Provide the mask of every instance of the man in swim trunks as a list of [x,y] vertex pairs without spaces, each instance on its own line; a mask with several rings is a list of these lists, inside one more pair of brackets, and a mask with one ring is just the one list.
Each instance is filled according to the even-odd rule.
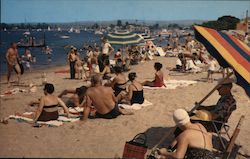
[[21,74],[21,69],[18,63],[18,59],[19,57],[17,48],[17,44],[15,43],[11,43],[11,45],[9,49],[7,50],[6,54],[7,66],[8,70],[7,77],[7,82],[9,86],[10,84],[11,71],[12,72],[14,69],[17,73],[17,78],[18,78],[17,82],[19,83]]
[[108,87],[102,86],[102,79],[100,75],[95,75],[91,77],[91,81],[92,87],[88,88],[87,92],[86,93],[86,101],[84,111],[84,115],[83,120],[85,121],[87,120],[90,113],[91,107],[92,106],[94,106],[96,110],[96,114],[95,117],[97,118],[101,118],[110,119],[115,118],[120,115],[122,114],[127,115],[131,114],[130,112],[126,112],[126,111],[119,108],[118,107],[116,103],[116,99],[114,95],[113,90],[111,87]]

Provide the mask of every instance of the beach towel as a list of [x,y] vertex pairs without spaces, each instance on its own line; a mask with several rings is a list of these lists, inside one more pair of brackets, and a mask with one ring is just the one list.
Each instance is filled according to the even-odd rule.
[[22,92],[28,92],[26,89],[14,88],[13,89],[5,91],[4,93],[0,95],[0,97],[2,97],[16,94]]
[[131,105],[125,104],[118,104],[118,106],[122,108],[127,109],[139,110],[145,107],[152,105],[152,103],[146,100],[144,100],[144,103],[140,104],[135,104]]
[[[79,117],[75,118],[70,118],[63,116],[59,116],[57,120],[53,120],[45,122],[41,121],[38,121],[37,124],[40,125],[46,125],[50,127],[57,127],[63,125],[63,123],[68,122],[75,122],[80,120],[80,118]],[[9,119],[14,119],[20,122],[32,122],[33,120],[29,118],[24,117],[15,115],[11,115],[10,114]],[[23,113],[25,114],[29,114],[32,112],[25,112],[27,113]]]
[[143,86],[144,89],[176,89],[178,87],[186,87],[190,85],[198,83],[196,82],[198,81],[186,80],[167,80],[167,81],[165,80],[164,82],[165,86],[159,87],[155,87]]
[[67,69],[68,70],[62,70],[54,71],[55,74],[63,74],[71,72]]
[[165,56],[166,54],[162,48],[160,47],[156,47],[157,53],[158,51],[159,56]]

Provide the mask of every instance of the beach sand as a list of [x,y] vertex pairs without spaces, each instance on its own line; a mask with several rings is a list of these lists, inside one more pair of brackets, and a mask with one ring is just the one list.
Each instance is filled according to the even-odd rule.
[[[136,111],[134,115],[128,116],[120,116],[116,119],[108,120],[101,119],[89,120],[83,124],[81,121],[73,123],[66,123],[62,126],[54,128],[44,126],[40,128],[35,128],[26,123],[21,123],[10,119],[8,124],[0,124],[0,157],[95,157],[111,158],[118,157],[122,157],[123,150],[125,142],[131,140],[137,133],[146,132],[148,139],[147,145],[152,148],[160,139],[174,124],[172,117],[173,111],[178,108],[184,108],[190,111],[196,101],[200,101],[217,83],[216,81],[212,83],[203,82],[206,75],[205,73],[169,76],[166,67],[174,68],[176,58],[157,57],[153,61],[142,63],[138,65],[132,66],[132,71],[137,72],[139,81],[149,80],[153,78],[154,74],[153,64],[157,61],[163,63],[163,69],[167,79],[186,80],[199,80],[198,83],[187,87],[179,88],[172,90],[166,90],[162,89],[156,90],[145,90],[145,98],[154,104],[140,110]],[[228,122],[231,127],[230,133],[232,133],[241,115],[245,115],[245,119],[242,126],[240,133],[236,141],[237,145],[241,146],[239,151],[243,154],[250,155],[250,124],[250,101],[242,88],[234,84],[232,92],[237,102],[237,110],[233,112]],[[6,117],[17,112],[23,112],[28,108],[27,103],[32,100],[39,98],[42,94],[42,87],[38,87],[37,93],[20,93],[10,96],[0,98],[1,105],[0,108],[0,118]],[[56,90],[55,94],[59,94],[63,90],[67,88],[75,88],[87,83],[80,80],[69,80],[69,74],[55,74],[53,71],[68,68],[67,66],[51,68],[46,70],[47,76],[47,81],[54,84]],[[42,80],[41,75],[43,71],[32,71],[34,73],[26,74],[22,78],[22,82],[29,83],[41,84]],[[202,104],[206,105],[215,104],[220,97],[216,91]],[[1,93],[8,89],[5,83],[5,77],[1,77]],[[171,135],[169,140],[164,143],[166,147],[174,135]],[[221,78],[221,74],[216,74],[215,77],[217,79]],[[245,158],[240,155],[236,158]]]

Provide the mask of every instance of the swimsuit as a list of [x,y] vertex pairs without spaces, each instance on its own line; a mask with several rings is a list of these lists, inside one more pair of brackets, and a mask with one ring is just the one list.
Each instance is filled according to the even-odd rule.
[[110,119],[116,118],[118,116],[122,114],[119,112],[119,110],[118,106],[119,105],[115,104],[114,108],[109,112],[105,114],[101,114],[97,112],[96,113],[95,118],[99,118]]
[[138,91],[137,87],[134,85],[134,86],[136,89],[136,91],[133,91],[132,97],[131,100],[131,105],[135,103],[141,104],[145,101],[144,100],[143,90]]
[[215,157],[213,153],[213,152],[210,151],[206,149],[198,148],[188,148],[186,154],[186,159],[214,159]]
[[44,107],[37,121],[44,121],[57,120],[59,115],[58,112],[59,111],[49,112],[48,112],[44,109],[49,108],[53,108],[58,106],[57,103],[56,105],[44,106]]
[[123,86],[127,84],[126,83],[120,84],[116,83],[114,86],[114,92],[115,96],[119,95],[121,93],[119,92],[126,91],[126,88],[122,88],[119,86]]
[[160,78],[156,73],[155,76],[154,87],[162,87],[164,85],[163,81],[163,77]]

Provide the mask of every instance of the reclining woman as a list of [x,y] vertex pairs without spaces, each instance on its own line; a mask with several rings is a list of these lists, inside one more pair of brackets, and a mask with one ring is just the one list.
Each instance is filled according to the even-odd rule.
[[157,61],[154,65],[154,69],[156,70],[155,77],[156,78],[152,81],[146,81],[142,83],[143,86],[158,87],[166,86],[164,84],[164,75],[162,71],[161,72],[162,64],[158,62]]
[[26,115],[26,114],[15,113],[15,115],[21,116],[33,119],[33,122],[40,121],[44,121],[57,120],[58,116],[59,118],[58,107],[59,105],[63,107],[64,111],[65,112],[67,117],[69,117],[69,113],[68,109],[65,104],[61,99],[54,95],[53,96],[54,88],[53,84],[47,83],[44,87],[44,95],[46,96],[42,96],[40,99],[40,102],[38,107],[36,111],[31,114]]
[[127,97],[130,104],[132,105],[136,103],[137,104],[142,104],[144,101],[144,97],[143,86],[136,80],[136,76],[137,77],[135,72],[130,72],[132,73],[129,73],[128,77],[131,82],[131,83],[128,88],[128,92]]
[[89,89],[85,86],[81,86],[81,87],[74,89],[76,90],[67,89],[63,91],[62,92],[60,95],[57,96],[60,98],[62,98],[63,95],[67,95],[69,93],[73,94],[70,98],[66,103],[66,106],[69,107],[81,107],[83,103],[87,89]]
[[183,130],[183,132],[173,141],[171,145],[171,149],[175,147],[176,147],[176,151],[172,152],[167,151],[167,149],[163,148],[159,150],[158,151],[159,154],[166,158],[175,158],[196,159],[214,159],[215,157],[212,151],[213,146],[212,143],[212,134],[207,132],[207,131],[204,126],[199,123],[194,124],[190,122],[190,119],[188,114],[185,110],[181,109],[178,109],[174,111],[173,118],[176,124],[179,128]]

